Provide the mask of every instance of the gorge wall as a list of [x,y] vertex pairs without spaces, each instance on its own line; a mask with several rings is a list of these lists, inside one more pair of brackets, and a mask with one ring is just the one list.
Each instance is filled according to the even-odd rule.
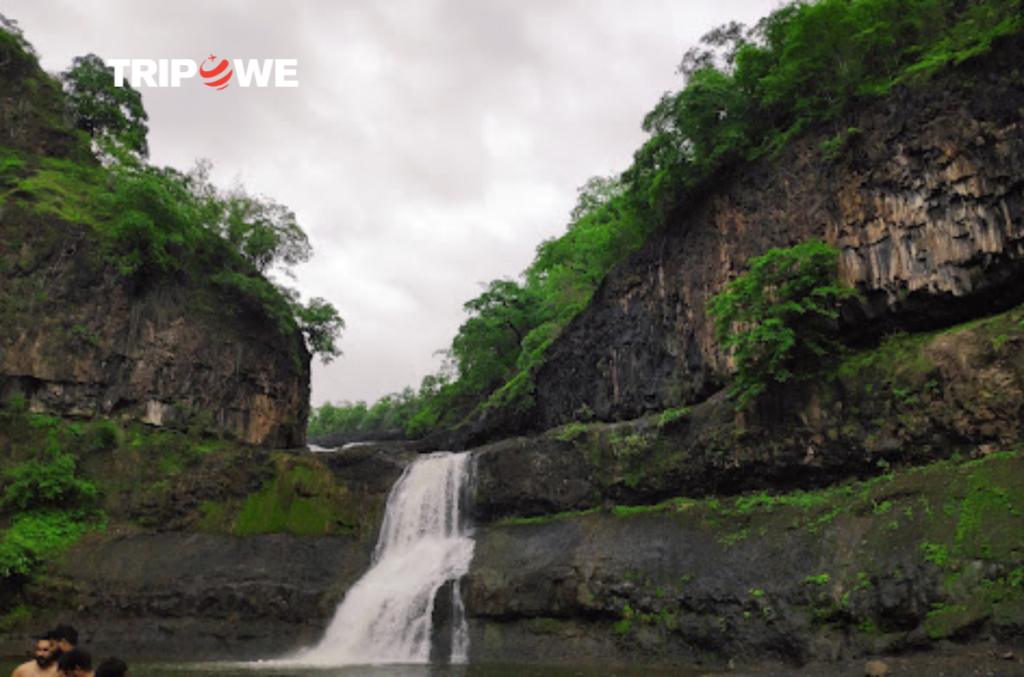
[[26,637],[61,622],[71,623],[82,632],[82,642],[98,653],[193,660],[262,659],[278,657],[318,642],[342,595],[369,568],[388,493],[415,454],[399,447],[362,447],[341,453],[277,452],[227,442],[215,452],[186,454],[176,463],[170,463],[171,433],[156,431],[130,442],[82,458],[83,468],[102,485],[102,504],[111,522],[106,529],[90,533],[49,566],[45,578],[17,582],[24,586],[20,600],[34,611],[30,617],[0,616],[0,656],[21,655]]
[[[843,330],[853,341],[893,329],[937,327],[1023,299],[1024,219],[1024,89],[1020,71],[1022,40],[1008,40],[987,57],[964,64],[933,82],[898,89],[889,97],[860,107],[845,117],[804,134],[772,160],[766,159],[720,176],[712,191],[669,218],[667,225],[605,279],[588,308],[576,318],[550,348],[548,360],[537,375],[535,426],[544,430],[588,410],[603,420],[626,418],[702,399],[721,387],[731,366],[715,342],[705,307],[708,300],[745,269],[746,261],[774,247],[786,247],[817,237],[841,250],[840,274],[864,299],[843,309]],[[845,151],[832,162],[824,157],[822,142],[844,136]]]
[[476,449],[478,544],[465,595],[475,655],[480,661],[521,660],[560,663],[582,655],[593,661],[702,663],[711,666],[776,659],[793,665],[934,650],[944,642],[1016,642],[1024,621],[1024,553],[1017,535],[1024,526],[1024,465],[1019,428],[1024,405],[1024,305],[1007,312],[945,330],[890,338],[879,347],[850,356],[831,377],[791,387],[759,408],[738,414],[723,392],[670,419],[657,415],[620,423],[573,423],[537,436],[504,440]]
[[300,335],[282,335],[272,319],[249,312],[239,315],[216,308],[235,304],[231,297],[167,278],[143,286],[101,267],[84,228],[8,208],[1,223],[5,237],[0,242],[0,268],[3,280],[3,322],[0,326],[0,400],[23,396],[34,410],[84,417],[129,417],[152,425],[218,431],[249,443],[282,447],[301,445],[304,441],[309,397],[309,357]]
[[[778,158],[736,171],[608,277],[589,308],[567,328],[538,377],[535,427],[559,426],[585,407],[602,419],[640,417],[616,424],[577,424],[476,449],[477,554],[463,590],[471,631],[471,659],[478,662],[701,663],[716,667],[777,657],[791,664],[934,647],[941,640],[1019,639],[1024,623],[1024,465],[1019,442],[1024,409],[1024,307],[961,328],[893,339],[848,357],[827,380],[795,385],[781,397],[740,415],[719,392],[730,365],[713,342],[703,305],[751,256],[817,236],[842,249],[842,275],[863,293],[864,303],[844,309],[844,329],[856,340],[892,328],[928,329],[1024,301],[1020,269],[1024,252],[1024,144],[1019,43],[1007,43],[985,61],[961,67],[954,77],[895,93],[797,141]],[[1,205],[0,400],[22,396],[34,411],[127,419],[91,447],[70,420],[54,423],[19,412],[32,439],[20,451],[27,460],[50,424],[82,442],[78,468],[96,482],[110,528],[88,534],[23,591],[31,615],[2,619],[0,648],[13,655],[30,633],[58,621],[73,622],[96,651],[181,658],[267,658],[316,641],[338,601],[368,565],[388,490],[414,455],[414,445],[358,447],[332,453],[280,453],[133,425],[127,418],[165,427],[205,427],[255,444],[299,445],[307,407],[308,361],[300,337],[282,335],[258,312],[225,317],[225,297],[183,279],[128,280],[106,269],[86,227],[12,203]],[[22,153],[73,156],[73,133],[7,127]],[[844,154],[832,163],[821,158],[820,143],[855,126]],[[643,414],[704,399],[671,419]]]
[[[1024,491],[1019,425],[1024,399],[1024,91],[1019,72],[1024,41],[1015,37],[985,58],[852,111],[843,120],[806,132],[776,158],[732,170],[605,279],[588,308],[554,342],[536,378],[536,403],[529,415],[495,423],[495,429],[544,432],[476,448],[478,544],[465,595],[475,660],[561,662],[583,655],[596,662],[680,662],[719,666],[774,658],[793,664],[934,649],[944,641],[1016,641],[1024,624],[1020,531]],[[816,237],[840,249],[840,274],[860,295],[842,309],[841,331],[855,349],[813,382],[787,384],[740,413],[722,391],[732,365],[716,344],[704,307],[710,298],[744,270],[750,257]],[[827,160],[821,143],[839,138],[845,149]]]
[[[283,446],[302,445],[308,416],[310,358],[300,330],[282,331],[268,312],[240,300],[207,280],[217,271],[212,263],[204,276],[164,275],[124,276],[113,267],[96,232],[101,206],[80,203],[84,198],[52,177],[73,175],[76,167],[96,169],[88,136],[67,124],[60,84],[40,70],[37,60],[4,31],[0,36],[0,403],[23,396],[34,410],[77,416],[128,417],[158,426],[189,427],[220,432],[252,444]],[[32,191],[25,189],[23,180],[34,180]]]
[[609,508],[581,515],[482,526],[465,594],[474,660],[567,663],[682,663],[718,666],[780,660],[793,665],[934,648],[941,641],[1017,640],[1024,621],[1021,599],[1019,541],[1010,536],[1023,525],[1019,511],[1024,504],[1024,464],[1019,456],[992,457],[971,466],[938,465],[818,492],[733,499],[675,500],[652,508]]

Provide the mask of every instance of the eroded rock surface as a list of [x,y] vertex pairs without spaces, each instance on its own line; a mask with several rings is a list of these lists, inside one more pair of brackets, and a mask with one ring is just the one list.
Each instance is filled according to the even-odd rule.
[[[269,317],[231,307],[238,301],[167,278],[143,285],[102,269],[83,229],[52,220],[42,224],[43,231],[30,232],[4,221],[4,232],[11,236],[0,239],[0,261],[6,262],[4,323],[0,327],[0,398],[6,401],[17,396],[25,397],[32,409],[76,416],[126,416],[157,426],[192,427],[225,433],[250,444],[284,447],[303,444],[309,397],[309,357],[300,335],[283,335]],[[199,298],[227,306],[217,312],[200,307]],[[19,219],[9,211],[5,219]]]
[[933,466],[817,493],[736,499],[681,500],[653,509],[608,508],[597,513],[481,527],[464,596],[471,620],[471,659],[482,662],[599,663],[682,663],[715,666],[775,659],[792,665],[928,649],[940,641],[1017,641],[1024,613],[1016,586],[1017,542],[1007,536],[1023,527],[1019,506],[1024,506],[1024,462],[1016,455],[992,458],[974,464]]
[[[536,429],[550,428],[588,411],[603,420],[635,417],[643,413],[703,399],[721,386],[731,367],[715,341],[705,308],[710,297],[743,271],[750,257],[817,237],[841,249],[840,276],[863,294],[863,302],[852,303],[844,310],[843,331],[852,340],[887,329],[937,327],[1024,299],[1024,94],[1019,69],[1023,50],[1019,39],[986,58],[929,85],[899,91],[805,135],[774,160],[765,160],[724,175],[709,194],[690,203],[640,250],[606,278],[590,305],[550,348],[549,359],[537,376]],[[821,143],[839,134],[849,135],[849,148],[833,163],[823,158]]]

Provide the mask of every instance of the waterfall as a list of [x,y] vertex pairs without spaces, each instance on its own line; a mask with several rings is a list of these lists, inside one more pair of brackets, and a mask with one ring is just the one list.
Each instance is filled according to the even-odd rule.
[[320,643],[296,657],[298,663],[316,666],[389,663],[429,663],[431,656],[432,620],[437,592],[447,582],[452,581],[452,617],[451,647],[443,647],[453,662],[465,662],[468,651],[468,633],[457,581],[467,573],[473,555],[474,543],[462,509],[469,483],[470,455],[438,452],[422,457],[407,467],[389,495],[383,523],[369,571],[349,590]]

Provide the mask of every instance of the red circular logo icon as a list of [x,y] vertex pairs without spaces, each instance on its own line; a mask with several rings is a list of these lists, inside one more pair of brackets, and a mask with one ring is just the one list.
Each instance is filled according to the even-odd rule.
[[205,85],[219,90],[226,88],[233,73],[230,63],[227,59],[221,59],[211,54],[209,59],[205,60],[200,67],[199,74],[204,80]]

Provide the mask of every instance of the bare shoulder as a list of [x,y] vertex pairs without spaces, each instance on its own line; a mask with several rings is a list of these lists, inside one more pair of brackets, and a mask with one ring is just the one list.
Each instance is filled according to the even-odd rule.
[[32,669],[39,666],[34,661],[28,661],[15,668],[10,677],[33,677],[37,673]]
[[11,677],[57,677],[56,664],[53,664],[46,669],[41,668],[35,661],[29,661],[20,665],[11,673]]

